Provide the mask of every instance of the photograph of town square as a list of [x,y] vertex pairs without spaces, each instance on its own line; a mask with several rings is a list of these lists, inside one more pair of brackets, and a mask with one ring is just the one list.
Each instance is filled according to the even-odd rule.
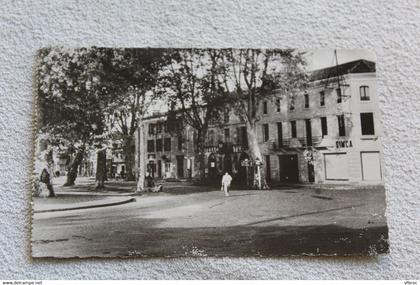
[[41,49],[36,56],[35,90],[36,104],[33,174],[31,251],[34,258],[236,256],[270,257],[293,255],[375,255],[389,252],[381,139],[382,131],[377,86],[375,54],[366,50],[225,49],[119,48],[92,47],[88,48],[51,47]]

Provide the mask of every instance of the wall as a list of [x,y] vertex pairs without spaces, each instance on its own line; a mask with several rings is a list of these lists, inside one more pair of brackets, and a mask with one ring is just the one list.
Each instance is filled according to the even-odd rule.
[[[0,145],[0,214],[0,278],[33,278],[42,279],[65,278],[269,278],[402,278],[420,278],[419,216],[420,150],[418,143],[420,139],[420,102],[418,98],[420,71],[420,25],[418,1],[364,1],[360,0],[316,1],[180,1],[83,1],[12,1],[2,0],[0,4],[0,70]],[[377,66],[378,88],[384,131],[383,145],[388,209],[387,213],[390,229],[391,253],[377,258],[317,258],[303,257],[271,259],[188,258],[180,259],[114,260],[32,261],[29,257],[30,208],[28,191],[32,139],[31,134],[31,117],[34,100],[31,91],[34,56],[37,49],[49,45],[89,46],[174,47],[285,47],[310,48],[332,47],[345,48],[368,48],[376,51],[378,57]]]

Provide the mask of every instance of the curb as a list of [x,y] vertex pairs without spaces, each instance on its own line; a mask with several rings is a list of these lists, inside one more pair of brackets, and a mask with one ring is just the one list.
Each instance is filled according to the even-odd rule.
[[77,207],[63,208],[47,210],[34,210],[33,213],[37,213],[54,212],[63,211],[74,210],[87,209],[92,208],[96,208],[112,206],[120,205],[125,204],[132,202],[134,202],[137,200],[134,198],[129,198],[131,199],[123,200],[123,201],[107,203],[94,205],[90,205]]

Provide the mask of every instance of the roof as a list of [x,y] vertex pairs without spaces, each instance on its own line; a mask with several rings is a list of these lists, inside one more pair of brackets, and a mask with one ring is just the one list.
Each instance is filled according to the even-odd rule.
[[330,67],[313,71],[310,76],[310,80],[313,81],[325,79],[352,73],[369,73],[376,72],[376,66],[375,62],[370,61],[362,59],[361,60],[357,60]]

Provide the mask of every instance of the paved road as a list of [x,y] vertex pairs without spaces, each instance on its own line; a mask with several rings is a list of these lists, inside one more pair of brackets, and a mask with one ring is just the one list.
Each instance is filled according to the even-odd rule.
[[200,188],[201,192],[182,191],[169,193],[149,194],[138,197],[136,202],[123,205],[101,208],[35,214],[33,222],[32,253],[34,257],[44,257],[135,256],[149,257],[160,256],[273,256],[304,253],[311,254],[347,254],[384,252],[388,250],[387,240],[388,232],[384,215],[385,205],[385,194],[383,189],[358,190],[346,191],[299,189],[288,189],[264,191],[232,191],[230,197],[224,197],[220,190],[215,190]]

